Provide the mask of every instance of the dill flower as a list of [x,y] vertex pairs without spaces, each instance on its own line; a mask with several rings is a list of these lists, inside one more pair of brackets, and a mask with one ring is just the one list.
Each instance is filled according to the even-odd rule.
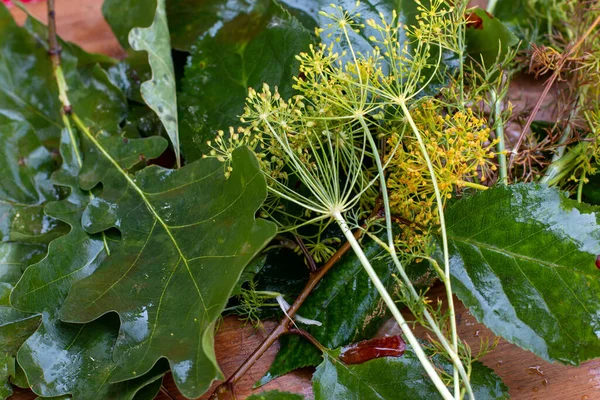
[[[485,182],[496,169],[493,159],[495,155],[493,149],[498,139],[491,140],[486,120],[475,115],[470,107],[450,114],[441,115],[441,107],[433,100],[427,100],[413,110],[413,118],[421,134],[435,171],[439,189],[443,200],[450,199],[455,191],[469,184],[468,181],[473,179]],[[395,152],[387,157],[389,174],[387,182],[390,193],[390,204],[392,213],[411,223],[399,237],[401,246],[416,254],[424,254],[428,239],[426,233],[429,227],[439,225],[439,218],[434,207],[435,195],[427,164],[421,155],[416,140],[410,135],[396,136],[388,138],[388,148],[398,148]]]

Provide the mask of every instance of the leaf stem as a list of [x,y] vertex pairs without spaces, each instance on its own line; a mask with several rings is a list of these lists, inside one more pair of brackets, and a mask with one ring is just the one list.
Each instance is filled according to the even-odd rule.
[[311,273],[316,271],[317,270],[317,266],[313,258],[308,249],[304,243],[301,237],[297,235],[294,235],[294,237],[298,246],[301,250],[308,265],[309,269]]
[[561,174],[562,166],[559,160],[561,160],[565,154],[567,143],[571,135],[572,126],[570,122],[577,117],[579,110],[579,102],[582,97],[578,96],[574,107],[569,114],[569,119],[556,146],[556,151],[552,158],[551,163],[543,177],[541,178],[540,182],[550,185],[556,177]]
[[323,353],[327,353],[327,350],[316,338],[306,331],[301,329],[295,328],[289,328],[287,332],[289,334],[294,334],[302,337],[307,340],[317,348]]
[[[58,44],[58,40],[56,28],[56,24],[54,0],[48,0],[47,8],[48,14],[48,31],[49,53],[51,59],[53,70],[59,93],[59,100],[62,105],[62,110],[61,117],[66,130],[67,130],[72,150],[75,156],[78,167],[81,168],[83,164],[83,158],[80,151],[78,141],[73,130],[71,123],[68,116],[72,114],[72,108],[68,96],[68,86],[61,65],[61,49]],[[103,246],[107,254],[110,255],[110,250],[105,232],[101,233],[103,242]],[[88,196],[91,201],[96,197],[88,190]]]
[[[449,344],[434,318],[430,314],[427,309],[423,309],[423,314],[453,363],[455,369],[457,369],[464,382],[466,391],[470,399],[474,400],[474,396],[470,382],[470,379],[458,355],[458,338],[454,303],[451,285],[448,244],[442,199],[437,182],[434,168],[427,151],[421,135],[404,101],[400,101],[399,104],[410,126],[418,141],[422,154],[426,161],[431,178],[434,190],[440,222],[440,227],[442,235],[443,254],[444,262],[444,275],[442,280],[445,286],[447,298],[453,345],[451,348]],[[409,287],[416,297],[415,288],[409,285]],[[456,370],[453,377],[457,377]]]
[[495,7],[497,3],[497,0],[489,0],[487,5],[486,10],[488,13],[493,14]]

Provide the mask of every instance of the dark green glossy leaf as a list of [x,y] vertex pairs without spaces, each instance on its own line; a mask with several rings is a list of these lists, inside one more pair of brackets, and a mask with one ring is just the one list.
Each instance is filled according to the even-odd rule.
[[5,353],[0,353],[0,398],[5,399],[12,395],[13,391],[12,387],[10,383],[10,378],[14,373],[14,359]]
[[156,12],[157,0],[105,0],[102,7],[103,14],[122,47],[127,50],[127,57],[116,65],[108,70],[111,79],[125,94],[128,99],[143,103],[140,91],[141,82],[146,81],[152,78],[152,72],[148,63],[148,55],[144,52],[137,52],[130,47],[128,36],[133,27],[149,27],[152,23]]
[[3,4],[0,4],[0,69],[0,125],[15,121],[26,121],[33,127],[38,138],[44,143],[58,138],[60,134],[60,107],[55,86],[50,84],[53,80],[53,75],[48,55],[44,47],[39,45],[36,39],[15,24],[10,13]]
[[[70,233],[51,242],[48,249],[48,255],[42,261],[27,268],[11,295],[11,304],[22,312],[43,314],[42,324],[20,349],[18,355],[19,362],[37,394],[48,397],[70,394],[79,399],[112,398],[131,398],[136,390],[134,383],[129,390],[126,384],[113,385],[108,382],[109,375],[116,366],[112,358],[112,351],[118,331],[118,321],[114,316],[84,325],[65,324],[58,320],[58,312],[73,283],[91,274],[105,258],[108,244],[102,235],[89,236],[81,227],[81,216],[86,206],[94,197],[78,188],[78,178],[82,161],[77,151],[78,143],[73,143],[69,133],[65,128],[61,142],[62,167],[53,176],[53,183],[70,189],[69,197],[61,201],[48,203],[44,209],[47,214],[70,225]],[[148,149],[142,140],[131,140],[130,147],[137,150],[135,156],[123,159],[127,166],[132,166],[138,162],[137,156]]]
[[585,203],[596,205],[600,205],[600,174],[595,174],[597,175],[592,175],[588,177],[589,182],[584,185],[582,193],[582,198]]
[[297,20],[273,1],[269,0],[252,1],[253,7],[248,13],[238,11],[235,17],[220,26],[216,34],[203,37],[194,47],[185,70],[180,106],[180,124],[182,145],[187,160],[195,160],[207,152],[206,141],[214,137],[218,130],[226,130],[230,126],[238,126],[249,87],[259,88],[264,82],[277,87],[284,97],[292,95],[292,77],[297,74],[299,64],[294,55],[308,48],[311,35]]
[[[323,326],[302,326],[325,347],[336,348],[357,341],[372,337],[386,319],[386,308],[382,302],[379,295],[357,257],[352,252],[348,252],[323,279],[309,296],[298,312],[301,316],[322,322]],[[288,335],[281,338],[279,351],[267,374],[256,385],[263,385],[276,378],[296,369],[308,366],[317,366],[321,361],[321,353],[311,344],[298,336]],[[364,240],[365,253],[385,285],[391,290],[395,282],[392,276],[394,267],[385,250],[371,240]],[[407,270],[414,282],[423,285],[433,277],[426,262],[411,264]]]
[[[352,19],[357,23],[366,25],[357,32],[350,30],[348,34],[354,50],[365,55],[374,51],[373,42],[368,38],[372,36],[381,37],[380,32],[368,26],[367,22],[370,18],[380,23],[382,16],[388,24],[392,19],[392,14],[395,10],[399,20],[402,24],[410,26],[417,24],[416,16],[418,12],[418,3],[414,0],[399,1],[395,0],[370,0],[358,2],[354,0],[340,0],[333,2],[329,0],[281,0],[285,7],[309,29],[316,27],[327,29],[328,25],[332,23],[331,19],[321,14],[319,11],[332,12],[331,3],[341,7],[352,15]],[[443,52],[438,72],[431,68],[424,68],[423,75],[427,77],[436,74],[424,91],[434,96],[447,79],[446,74],[449,70],[456,70],[459,64],[457,56],[447,51]],[[329,36],[326,30],[320,39],[327,44],[332,44],[341,53],[349,49],[345,39],[335,35]],[[430,49],[430,64],[437,64],[440,50],[435,44]],[[405,42],[407,38],[403,30],[397,35],[400,43]],[[428,0],[421,3],[424,7],[429,7]],[[414,47],[410,43],[408,47]]]
[[0,171],[4,172],[0,185],[0,239],[4,241],[22,241],[46,243],[65,232],[57,221],[43,213],[43,207],[46,201],[58,198],[58,193],[50,182],[49,177],[57,162],[42,144],[29,124],[22,122],[12,122],[0,125],[0,142],[2,146],[0,153]]
[[[56,145],[60,139],[60,132],[62,125],[60,113],[61,107],[48,53],[47,30],[40,22],[32,18],[27,20],[24,28],[18,27],[4,5],[0,5],[0,74],[0,124],[16,121],[27,121],[32,127],[35,133],[44,145]],[[112,60],[106,56],[88,55],[75,45],[61,41],[63,68],[70,91],[69,95],[76,111],[85,119],[94,121],[95,126],[113,131],[118,129],[118,125],[125,115],[124,95],[113,86],[105,72],[96,64],[101,63],[108,63]]]
[[81,188],[89,189],[102,182],[104,192],[88,206],[83,215],[83,226],[92,234],[113,227],[120,229],[122,240],[111,248],[111,254],[94,274],[74,285],[61,311],[61,319],[72,322],[88,322],[112,310],[120,313],[121,329],[114,356],[119,365],[111,375],[110,381],[123,381],[145,373],[162,357],[169,359],[175,381],[182,392],[189,397],[197,397],[207,390],[212,380],[222,376],[215,359],[213,345],[214,325],[244,267],[275,233],[275,225],[253,217],[266,195],[266,184],[258,168],[258,163],[248,149],[242,148],[234,153],[233,163],[234,171],[229,179],[225,179],[223,164],[213,159],[205,159],[176,170],[167,170],[154,165],[141,170],[134,176],[129,175],[118,162],[126,156],[129,144],[115,138],[103,138],[95,141],[86,156],[80,179]]
[[309,270],[304,262],[304,258],[290,249],[284,248],[269,250],[264,264],[260,271],[255,277],[255,281],[257,290],[269,291],[281,293],[289,300],[293,299],[301,292],[309,278]]
[[106,20],[109,24],[114,34],[123,48],[127,49],[131,47],[128,38],[130,30],[134,27],[147,27],[151,25],[156,14],[157,0],[105,0],[102,7],[102,12]]
[[21,276],[23,270],[31,261],[40,257],[45,251],[45,246],[37,244],[13,243],[0,242],[0,398],[5,398],[12,394],[12,387],[10,383],[16,375],[16,368],[15,357],[20,346],[38,327],[41,320],[40,316],[19,312],[10,306],[9,297],[13,286]]
[[[363,400],[436,399],[440,398],[438,391],[428,377],[410,346],[408,346],[402,357],[387,357],[374,359],[360,364],[346,365],[338,359],[340,350],[329,351],[325,353],[323,362],[318,366],[313,378],[313,388],[316,400]],[[471,382],[476,399],[494,400],[499,399],[509,399],[508,389],[494,372],[479,362],[474,362],[471,374]],[[447,371],[451,371],[451,364],[434,357],[436,364]]]
[[[332,20],[320,14],[321,11],[332,12],[330,5],[334,4],[341,7],[355,16],[360,13],[360,16],[353,18],[357,23],[364,23],[371,18],[377,21],[381,20],[380,14],[381,12],[388,22],[392,19],[392,10],[396,10],[401,17],[406,23],[410,23],[414,22],[413,16],[416,12],[416,3],[412,0],[398,2],[397,0],[373,0],[361,1],[357,8],[356,0],[340,0],[333,2],[326,0],[282,0],[281,2],[300,20],[310,29],[314,27],[326,28],[332,21]],[[366,26],[364,30],[359,33],[353,32],[351,29],[349,33],[355,51],[365,54],[373,50],[373,44],[367,37],[374,35],[379,36],[377,32]],[[334,37],[329,38],[326,36],[322,38],[325,42],[336,42]],[[342,47],[347,48],[345,44]]]
[[10,380],[13,385],[18,387],[21,388],[29,388],[29,384],[27,380],[26,376],[23,370],[18,363],[15,362],[15,372],[13,376],[11,376],[11,380]]
[[258,394],[255,394],[247,398],[247,400],[303,400],[304,396],[294,393],[277,391],[273,390],[274,391],[269,391]]
[[525,42],[525,46],[529,46],[531,42],[539,44],[548,44],[548,38],[558,31],[565,31],[564,22],[567,17],[565,13],[572,5],[568,2],[557,2],[553,0],[538,0],[534,1],[526,0],[498,0],[492,13],[499,19],[515,34]]
[[455,292],[476,318],[497,334],[547,360],[556,360],[566,363],[576,364],[600,355],[600,271],[596,267],[596,258],[600,251],[600,230],[599,215],[600,209],[575,202],[556,189],[530,184],[519,184],[508,186],[499,186],[469,198],[462,199],[449,208],[446,215],[451,256],[451,266]]
[[519,40],[500,20],[489,15],[483,9],[474,9],[470,15],[470,23],[467,24],[466,36],[467,46],[467,54],[477,63],[481,64],[487,68],[503,60],[510,48],[518,44]]
[[222,25],[226,24],[235,19],[241,14],[249,14],[256,9],[257,5],[267,6],[271,1],[261,0],[172,0],[167,2],[167,12],[171,34],[172,46],[180,50],[193,51],[195,45],[198,40],[206,35],[214,36],[215,32],[219,30]]
[[242,272],[231,293],[231,296],[235,296],[241,294],[242,290],[242,286],[246,283],[253,280],[258,272],[264,267],[267,258],[267,254],[259,254],[248,263]]
[[[111,81],[101,65],[110,66],[117,61],[102,55],[87,53],[78,46],[72,43],[65,42],[59,39],[59,44],[62,48],[61,57],[61,64],[69,90],[68,95],[74,111],[90,125],[100,130],[106,130],[113,133],[118,131],[120,122],[126,117],[126,104],[124,95]],[[49,50],[48,41],[48,28],[37,19],[29,17],[24,26],[37,40],[43,47]],[[46,83],[52,87],[56,86],[53,78]]]
[[136,27],[129,32],[129,41],[134,51],[146,51],[148,55],[148,62],[152,71],[152,78],[142,83],[140,88],[142,97],[148,106],[157,114],[165,128],[172,144],[178,166],[180,166],[180,145],[177,108],[177,100],[175,76],[171,52],[170,38],[165,9],[165,0],[157,0],[153,24],[146,28]]

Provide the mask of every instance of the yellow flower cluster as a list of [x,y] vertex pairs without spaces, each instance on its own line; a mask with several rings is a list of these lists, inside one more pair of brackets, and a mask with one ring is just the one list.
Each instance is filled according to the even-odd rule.
[[[444,116],[440,114],[442,108],[432,100],[420,104],[411,114],[421,134],[435,171],[439,189],[443,199],[450,199],[455,191],[465,186],[473,186],[472,180],[485,182],[496,169],[493,159],[495,155],[493,149],[498,141],[490,139],[490,130],[485,119],[477,116],[468,108]],[[423,254],[427,241],[427,232],[429,228],[440,223],[435,206],[435,195],[430,173],[415,138],[405,135],[401,138],[397,135],[388,139],[388,147],[397,150],[387,160],[390,173],[387,182],[390,193],[391,212],[402,220],[404,229],[399,239],[400,244],[415,254]]]

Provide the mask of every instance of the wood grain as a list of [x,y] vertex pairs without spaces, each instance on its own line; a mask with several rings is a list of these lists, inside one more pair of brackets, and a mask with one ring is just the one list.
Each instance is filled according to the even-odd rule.
[[[600,400],[600,360],[593,360],[576,367],[547,363],[533,355],[501,339],[496,349],[481,360],[496,372],[510,388],[511,397],[516,400]],[[122,57],[124,53],[101,14],[102,0],[56,0],[58,32],[61,36],[80,45],[87,51],[99,52],[116,57]],[[230,376],[274,326],[274,322],[266,322],[263,330],[256,330],[249,326],[245,326],[234,318],[227,317],[217,331],[215,347],[218,360],[226,376]],[[459,335],[474,348],[478,348],[480,339],[495,338],[490,331],[476,320],[460,302],[456,300]],[[275,380],[254,392],[275,389],[301,393],[312,399],[311,381],[312,369],[304,369]],[[251,386],[269,369],[279,345],[274,345],[236,386],[237,399],[245,399],[252,391]],[[182,399],[171,377],[167,375],[163,386],[168,393],[159,393],[158,400]],[[45,3],[39,3],[27,6],[31,13],[42,20],[46,20]],[[37,397],[29,392],[18,389],[11,400],[28,400]],[[391,321],[380,333],[397,333],[398,329]],[[12,11],[19,24],[24,21],[25,15],[14,7]],[[435,287],[429,294],[432,299],[442,294],[443,288]],[[520,95],[530,99],[530,93],[521,91]],[[422,337],[423,332],[417,331]]]
[[[58,34],[64,39],[76,43],[89,52],[96,52],[119,58],[124,56],[125,54],[102,15],[101,9],[103,0],[56,0],[56,17]],[[46,2],[42,1],[26,5],[31,14],[45,23],[47,22]],[[27,15],[16,7],[11,7],[11,11],[17,22],[21,25],[25,20]]]

